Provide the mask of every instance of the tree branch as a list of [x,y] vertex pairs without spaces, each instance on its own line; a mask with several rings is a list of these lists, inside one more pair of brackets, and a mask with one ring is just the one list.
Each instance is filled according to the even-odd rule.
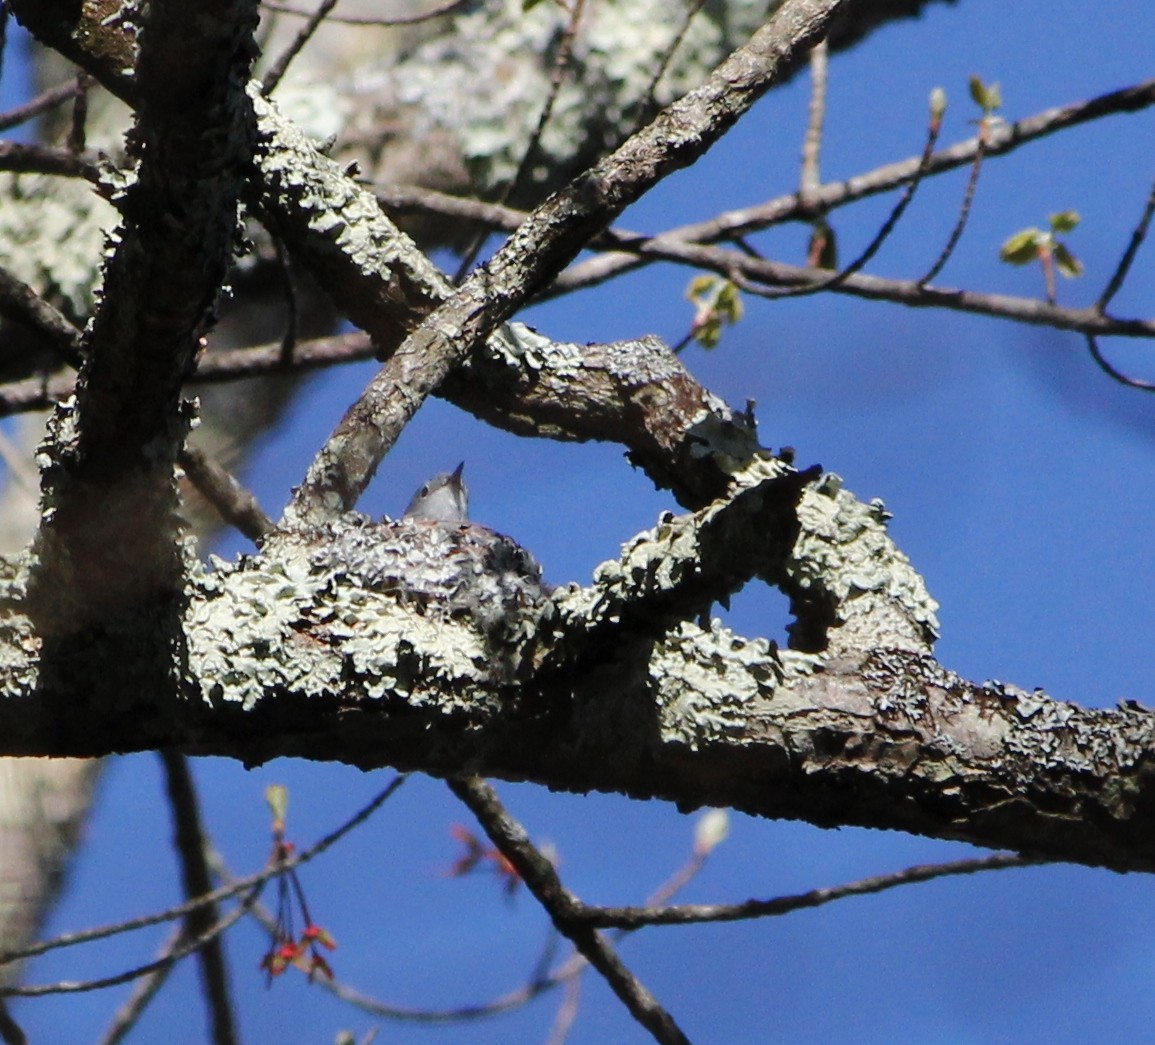
[[[1111,711],[1083,709],[1003,684],[973,685],[941,667],[929,653],[934,607],[916,574],[887,538],[878,506],[859,505],[829,477],[804,489],[797,511],[800,531],[781,572],[798,610],[795,630],[809,653],[735,635],[720,625],[652,622],[648,608],[668,588],[667,614],[679,602],[692,612],[706,575],[682,596],[675,593],[719,509],[663,521],[588,589],[565,588],[496,636],[462,615],[436,611],[350,562],[342,526],[352,526],[371,550],[373,529],[353,520],[312,533],[270,538],[259,556],[190,579],[183,625],[189,641],[179,703],[171,707],[147,694],[130,703],[114,672],[97,664],[84,682],[85,701],[38,671],[35,634],[23,610],[25,574],[12,562],[0,586],[0,690],[0,754],[84,755],[167,746],[257,763],[279,755],[338,760],[365,768],[388,765],[452,777],[462,770],[583,792],[593,789],[674,801],[684,808],[724,805],[759,816],[889,828],[1121,870],[1155,870],[1155,714],[1130,703]],[[740,479],[725,540],[764,542],[757,491],[781,466],[764,460]],[[727,562],[761,562],[759,546],[732,548],[718,573],[719,591],[736,581]],[[601,605],[622,619],[596,644],[584,638]],[[72,709],[66,721],[50,712],[58,704]],[[382,547],[391,539],[389,527],[377,528]]]
[[689,1045],[689,1041],[669,1014],[621,961],[608,941],[595,929],[575,921],[572,914],[578,903],[561,882],[553,866],[530,842],[523,828],[505,812],[492,787],[478,777],[449,779],[449,788],[472,811],[491,840],[517,871],[529,889],[546,910],[558,931],[569,939],[588,962],[599,972],[635,1018],[659,1042]]
[[745,46],[737,50],[699,87],[668,107],[653,122],[536,210],[487,264],[474,273],[454,296],[436,309],[402,345],[345,416],[314,461],[285,518],[312,525],[354,506],[382,457],[420,404],[478,345],[575,256],[591,236],[666,175],[695,161],[767,90],[822,32],[843,0],[788,0]]

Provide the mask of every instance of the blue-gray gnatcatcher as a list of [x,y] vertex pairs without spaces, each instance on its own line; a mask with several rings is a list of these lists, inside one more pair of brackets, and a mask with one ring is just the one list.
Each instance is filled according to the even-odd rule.
[[468,491],[462,478],[464,461],[450,473],[439,473],[423,485],[414,495],[404,513],[403,518],[425,520],[450,524],[463,524],[469,521],[468,508]]

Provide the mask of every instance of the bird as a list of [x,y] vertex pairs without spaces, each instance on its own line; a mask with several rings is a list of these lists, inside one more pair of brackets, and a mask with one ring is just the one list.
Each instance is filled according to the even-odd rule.
[[415,492],[403,514],[403,519],[423,520],[448,524],[464,524],[469,522],[469,503],[468,490],[462,477],[465,462],[461,462],[452,472],[437,474]]
[[383,591],[428,617],[470,617],[489,640],[523,633],[555,589],[542,579],[542,568],[532,554],[511,538],[469,519],[468,491],[463,479],[464,461],[452,471],[436,474],[414,493],[401,519],[381,518],[378,522],[353,512],[301,534],[284,533],[281,543],[306,544],[311,567],[348,578],[370,589]]

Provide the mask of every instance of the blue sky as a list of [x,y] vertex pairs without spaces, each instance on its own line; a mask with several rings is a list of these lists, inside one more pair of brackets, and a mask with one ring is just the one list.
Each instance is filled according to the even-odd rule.
[[[1155,580],[1149,522],[1155,515],[1155,398],[1114,385],[1092,365],[1078,336],[984,319],[826,296],[774,302],[747,301],[747,316],[714,353],[691,347],[685,360],[707,386],[736,405],[754,398],[765,444],[796,446],[800,464],[820,462],[863,498],[881,497],[895,516],[891,530],[942,604],[941,661],[975,679],[997,678],[1097,707],[1128,697],[1152,704],[1148,655],[1155,638]],[[760,923],[650,931],[623,944],[623,955],[696,1041],[1015,1043],[1146,1040],[1155,1019],[1155,920],[1149,879],[1059,866],[932,883]],[[999,81],[1010,120],[1151,77],[1155,9],[1140,0],[1120,0],[1101,15],[1072,0],[965,0],[884,32],[832,64],[823,177],[842,178],[919,151],[931,87],[949,92],[944,144],[972,134],[967,76]],[[442,874],[457,853],[447,827],[469,819],[438,782],[416,778],[350,840],[303,872],[315,914],[337,936],[336,970],[353,985],[397,1004],[436,1006],[481,1001],[515,987],[531,968],[547,928],[524,895],[507,905],[490,879],[449,880]],[[475,517],[531,547],[554,582],[588,579],[592,568],[672,502],[624,462],[620,448],[517,441],[435,401],[426,406],[382,468],[362,508],[397,513],[422,479],[465,458]],[[970,230],[940,283],[1015,294],[1039,294],[1039,273],[1000,265],[996,250],[1006,235],[1070,207],[1085,218],[1069,239],[1088,275],[1058,288],[1064,304],[1093,301],[1138,219],[1155,170],[1152,113],[1113,118],[1028,147],[984,170]],[[556,844],[567,883],[587,900],[637,903],[687,858],[694,821],[664,804],[552,794],[533,786],[499,789],[536,839]],[[157,761],[139,755],[113,764],[54,932],[141,913],[178,897]],[[731,837],[682,896],[687,900],[733,900],[791,892],[971,852],[959,845],[864,830],[831,831],[736,816]],[[700,165],[675,177],[624,216],[622,225],[654,232],[793,189],[807,97],[805,77],[766,98]],[[280,781],[291,787],[290,834],[307,845],[382,787],[390,775],[283,760],[251,772],[221,759],[196,764],[217,844],[238,871],[257,867],[269,849],[263,786]],[[603,341],[654,332],[676,342],[689,324],[688,271],[655,266],[607,287],[534,309],[525,318],[553,337]],[[362,1034],[376,1023],[290,976],[267,992],[256,967],[265,943],[246,927],[228,938],[246,1040],[329,1041],[340,1027]],[[373,371],[363,366],[317,376],[254,460],[246,478],[269,510],[279,509],[328,430]],[[953,222],[965,171],[929,183],[869,271],[905,278],[925,270]],[[90,1041],[123,996],[115,992],[22,1004],[14,1011],[35,1041]],[[378,1042],[542,1042],[558,998],[500,1020],[445,1029],[383,1024]],[[206,1035],[192,967],[180,971],[139,1030],[138,1041],[201,1042]],[[147,934],[97,951],[64,951],[31,965],[31,981],[81,977],[146,960],[161,937]],[[648,1041],[596,979],[587,976],[572,1043]],[[846,258],[858,253],[890,206],[880,199],[832,216]],[[729,617],[745,633],[781,634],[781,601],[745,591]],[[1123,316],[1152,314],[1152,245],[1147,245],[1114,309]],[[1155,378],[1150,344],[1105,343],[1112,360]],[[781,260],[800,261],[806,232],[791,226],[760,241]]]

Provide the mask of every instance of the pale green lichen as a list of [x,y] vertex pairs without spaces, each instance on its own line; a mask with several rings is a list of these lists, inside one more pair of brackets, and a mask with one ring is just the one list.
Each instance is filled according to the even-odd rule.
[[[702,744],[749,737],[753,717],[761,710],[771,711],[775,695],[820,668],[819,657],[778,649],[765,639],[739,637],[714,619],[707,630],[691,622],[681,622],[655,648],[649,666],[663,740],[677,742],[695,750]],[[765,728],[771,727],[769,715],[760,717]]]
[[865,505],[842,487],[840,478],[828,473],[819,483],[805,491],[797,511],[802,529],[789,565],[790,578],[800,591],[818,593],[833,601],[841,626],[850,626],[844,637],[847,643],[862,636],[858,628],[876,630],[880,641],[928,645],[938,633],[937,603],[930,595],[923,580],[886,532],[887,511],[879,500]]
[[366,591],[333,569],[316,569],[303,557],[258,557],[233,567],[218,564],[217,570],[201,579],[200,597],[191,601],[186,625],[190,643],[190,670],[207,702],[239,703],[247,709],[269,694],[293,692],[315,697],[372,699],[399,695],[415,703],[432,702],[441,682],[458,686],[482,676],[486,657],[483,640],[462,623],[428,616],[404,607],[387,592]]
[[[368,61],[351,75],[351,88],[371,100],[367,113],[410,107],[417,112],[415,133],[425,137],[451,133],[480,193],[491,193],[513,180],[551,91],[552,58],[571,15],[559,5],[539,4],[527,10],[520,0],[507,0],[475,6],[445,23],[445,30],[382,63]],[[644,116],[654,74],[682,29],[682,11],[672,15],[667,0],[608,0],[586,8],[573,41],[573,52],[539,141],[529,180],[548,186],[555,183],[559,172],[585,163],[628,135]],[[775,5],[767,0],[731,0],[707,4],[690,22],[654,93],[659,106],[697,85],[732,48],[744,42]]]
[[24,610],[24,605],[34,557],[27,552],[0,558],[0,697],[11,697],[32,692],[37,681],[39,641],[31,622]]
[[87,181],[41,175],[0,173],[0,266],[33,288],[75,323],[82,323],[94,306],[93,289],[98,280],[98,270],[107,231],[117,222],[118,214]]

